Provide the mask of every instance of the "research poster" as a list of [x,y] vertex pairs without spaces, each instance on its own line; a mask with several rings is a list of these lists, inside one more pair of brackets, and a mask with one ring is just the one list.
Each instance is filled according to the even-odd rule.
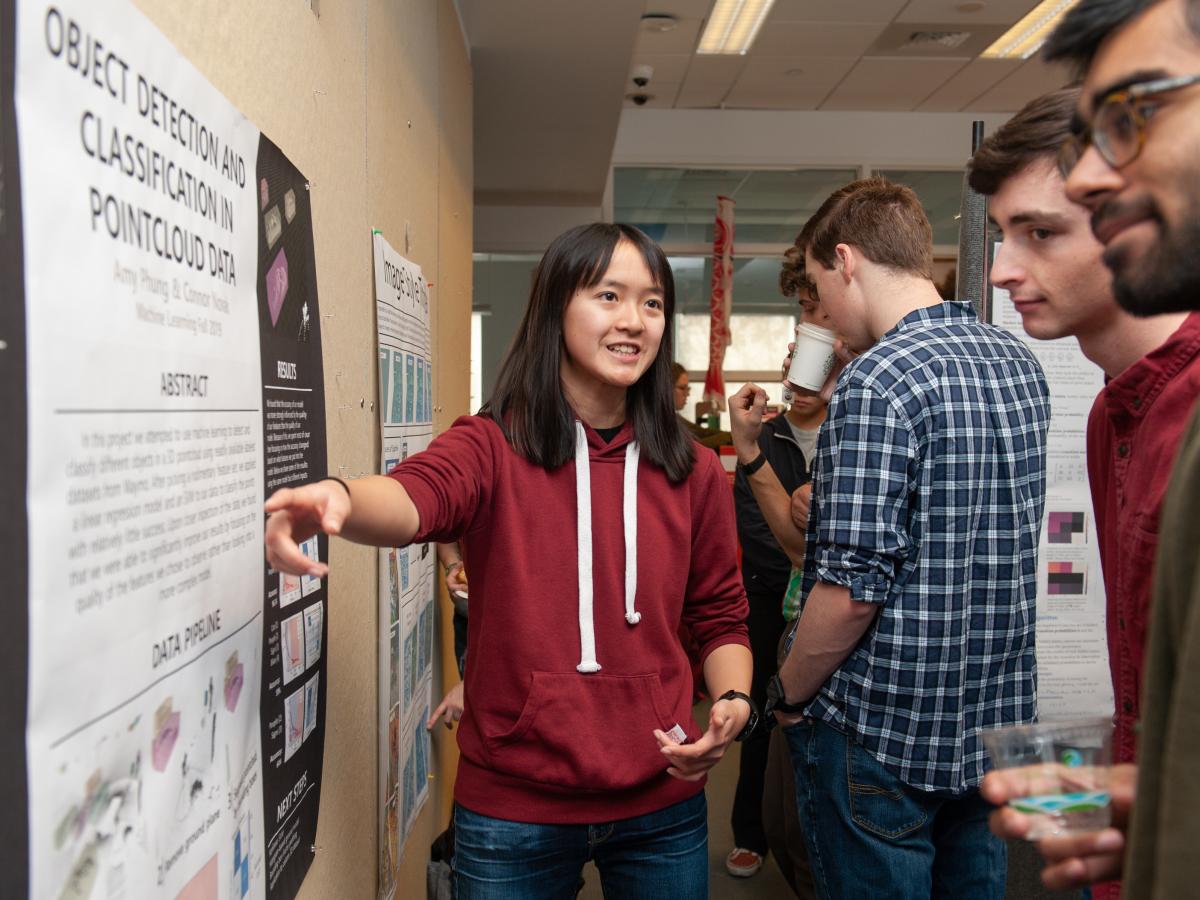
[[[264,561],[262,502],[272,491],[325,473],[323,382],[311,206],[304,176],[129,3],[116,0],[17,1],[6,8],[3,37],[4,175],[0,221],[6,254],[4,297],[24,312],[24,334],[7,334],[23,357],[24,441],[5,443],[5,470],[23,472],[28,545],[24,614],[28,622],[28,660],[8,674],[25,686],[26,853],[6,860],[5,896],[56,897],[66,900],[292,898],[311,863],[320,791],[324,730],[326,583],[272,572]],[[323,538],[304,547],[314,559],[328,559]],[[27,873],[27,884],[10,894],[17,873]]]
[[1045,342],[1028,337],[1006,290],[993,289],[993,321],[1024,341],[1041,363],[1050,390],[1052,415],[1047,442],[1047,493],[1038,557],[1037,649],[1038,667],[1038,710],[1041,720],[1067,719],[1112,715],[1113,703],[1106,634],[1106,599],[1086,465],[1086,422],[1094,400],[1103,386],[1103,372],[1083,356],[1074,337]]
[[[431,759],[430,740],[425,726],[431,707],[436,552],[432,543],[380,550],[379,557],[380,638],[379,781],[380,898],[393,897],[396,888],[395,875],[411,826],[427,799]],[[379,399],[381,438],[381,472],[387,472],[404,459],[428,447],[432,434],[432,396],[429,292],[420,268],[397,253],[378,231],[373,236],[378,343]]]

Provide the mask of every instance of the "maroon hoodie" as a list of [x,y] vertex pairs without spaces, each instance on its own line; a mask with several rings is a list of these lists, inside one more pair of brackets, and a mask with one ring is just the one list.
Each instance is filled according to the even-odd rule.
[[576,479],[576,460],[549,472],[515,454],[494,421],[473,415],[459,418],[448,431],[390,473],[405,487],[421,516],[417,542],[464,540],[471,585],[464,715],[458,737],[461,754],[455,800],[477,813],[514,821],[553,824],[604,822],[653,812],[695,795],[703,785],[670,777],[652,730],[681,733],[691,742],[704,732],[690,716],[693,687],[689,662],[675,632],[681,620],[690,627],[703,657],[725,643],[747,645],[747,603],[737,567],[734,513],[728,480],[715,454],[700,452],[688,480],[673,486],[658,465],[640,461],[628,422],[608,445],[589,427],[577,423],[577,455],[588,455],[588,479]]

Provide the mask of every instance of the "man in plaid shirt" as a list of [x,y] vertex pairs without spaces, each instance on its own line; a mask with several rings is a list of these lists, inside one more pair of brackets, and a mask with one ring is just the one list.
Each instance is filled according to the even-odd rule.
[[916,196],[906,188],[873,177],[847,185],[830,196],[800,234],[809,276],[845,347],[860,353],[839,376],[818,446],[805,566],[804,607],[775,686],[777,716],[785,728],[796,770],[797,796],[819,892],[824,898],[1004,898],[1006,861],[1004,844],[987,830],[988,805],[977,794],[987,758],[978,734],[984,729],[1029,722],[1035,718],[1035,655],[1036,553],[1044,503],[1045,439],[1050,412],[1047,386],[1039,365],[1020,341],[978,320],[969,306],[941,300],[931,279],[932,232]]

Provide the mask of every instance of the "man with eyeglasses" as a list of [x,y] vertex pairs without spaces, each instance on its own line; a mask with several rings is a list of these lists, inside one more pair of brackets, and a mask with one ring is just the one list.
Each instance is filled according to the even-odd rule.
[[[1075,336],[1084,355],[1104,371],[1108,380],[1093,404],[1087,428],[1087,460],[1106,593],[1109,660],[1116,706],[1115,763],[1133,763],[1144,651],[1160,512],[1170,470],[1200,384],[1200,313],[1179,313],[1139,318],[1119,307],[1113,295],[1111,274],[1101,263],[1103,248],[1091,232],[1088,210],[1067,198],[1059,168],[1059,151],[1067,137],[1080,92],[1076,88],[1064,88],[1031,101],[983,143],[970,162],[971,187],[989,197],[989,215],[994,232],[1004,236],[989,274],[993,284],[1007,291],[1028,335],[1041,340]],[[1115,882],[1096,887],[1092,900],[1116,900],[1121,886]]]
[[[1068,196],[1091,210],[1093,232],[1104,246],[1103,261],[1112,272],[1115,297],[1128,311],[1145,316],[1200,308],[1200,0],[1084,0],[1067,15],[1048,43],[1046,57],[1074,62],[1084,76],[1072,137],[1060,155]],[[1124,830],[1135,788],[1128,769],[1116,768],[1112,795],[1115,827],[1093,833],[1044,839],[1039,845],[1050,864],[1042,875],[1047,886],[1063,888],[1113,877],[1124,869],[1125,898],[1179,898],[1196,896],[1200,848],[1200,620],[1193,608],[1200,604],[1200,419],[1193,415],[1181,443],[1161,517],[1140,723],[1136,796],[1127,838]],[[985,778],[984,793],[996,803],[1013,798],[1020,785],[1000,771]],[[1017,813],[1006,808],[993,815],[993,829],[1007,835],[1020,834],[1022,823]]]

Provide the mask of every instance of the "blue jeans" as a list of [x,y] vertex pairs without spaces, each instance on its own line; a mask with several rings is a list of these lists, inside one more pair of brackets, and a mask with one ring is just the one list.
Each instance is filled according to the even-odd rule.
[[454,812],[455,837],[454,874],[456,900],[566,900],[575,898],[585,861],[595,860],[605,898],[704,900],[708,897],[707,805],[703,791],[690,799],[646,815],[593,825],[556,825],[519,823],[478,814],[458,805]]
[[894,900],[971,898],[975,900],[1004,900],[1007,857],[1004,842],[990,833],[986,820],[991,808],[975,791],[955,797],[916,790],[902,783],[851,737],[822,722],[808,720],[785,729],[795,771],[796,796],[818,895],[823,900]]

